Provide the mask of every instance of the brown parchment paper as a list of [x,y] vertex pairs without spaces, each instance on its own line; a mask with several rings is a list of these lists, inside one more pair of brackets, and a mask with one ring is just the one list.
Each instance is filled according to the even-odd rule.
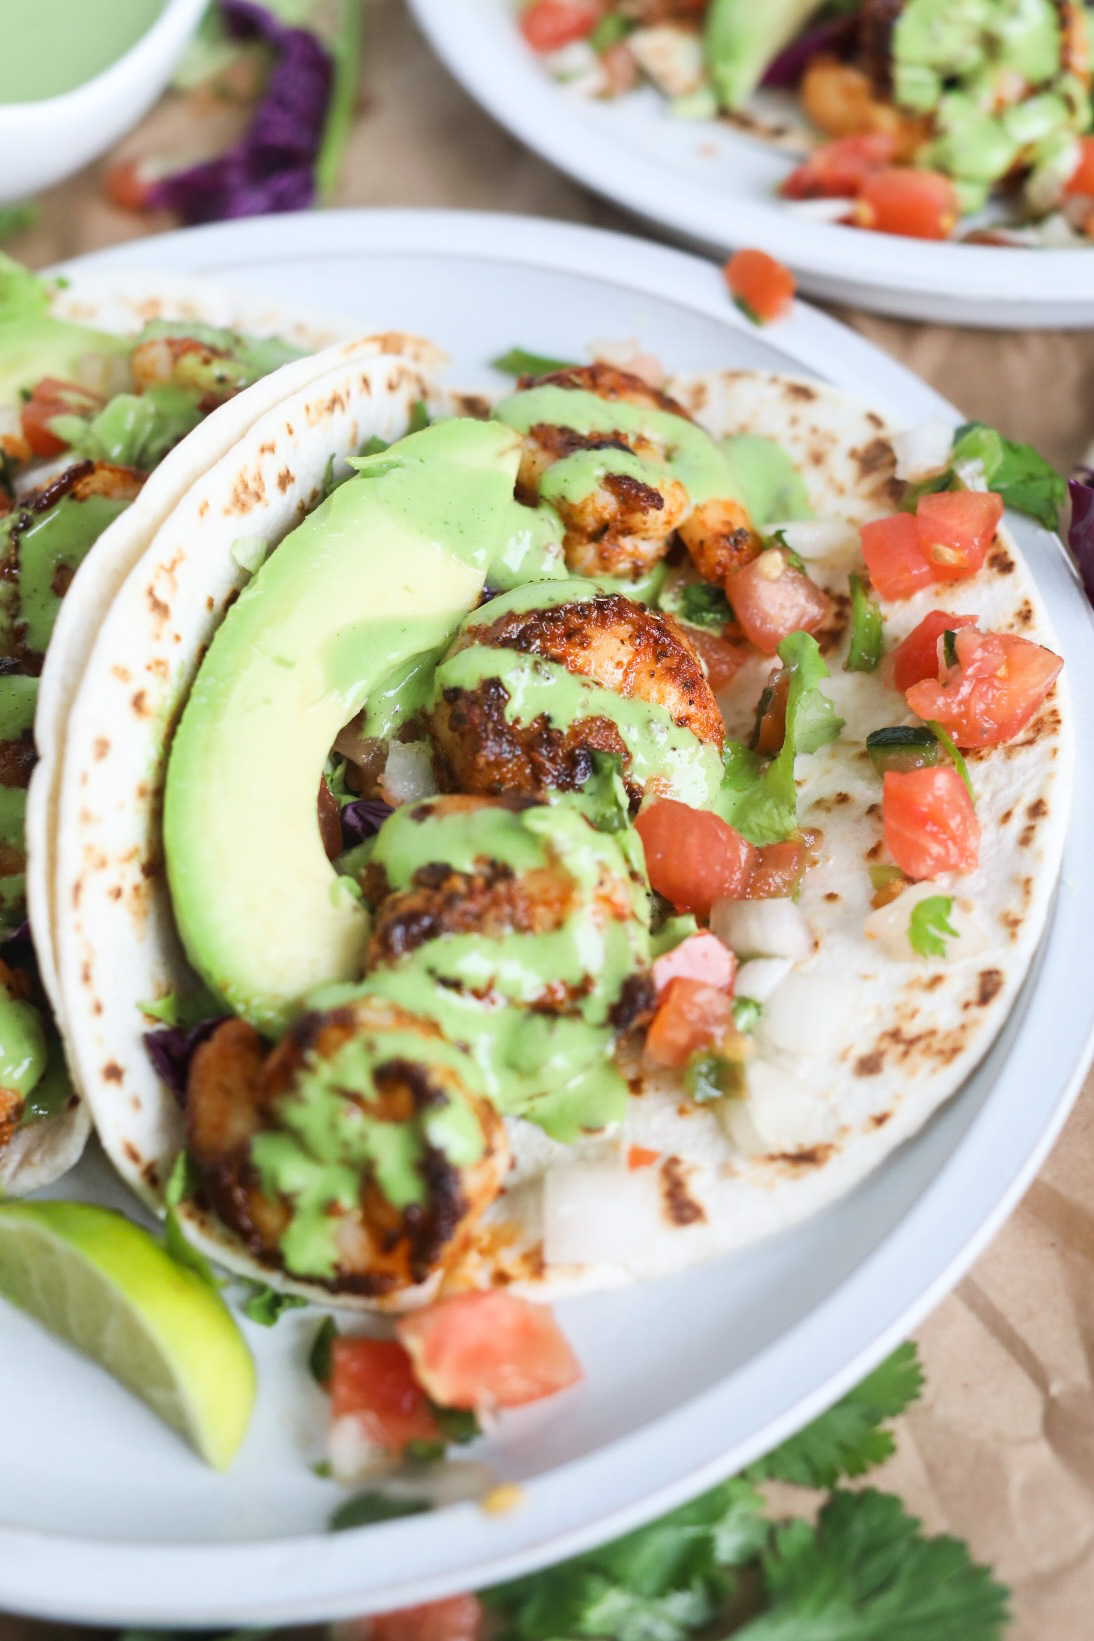
[[[960,1534],[1013,1590],[1015,1618],[1009,1641],[1093,1641],[1094,1626],[1094,1083],[1091,1077],[1054,1151],[1016,1212],[969,1274],[920,1329],[917,1337],[928,1377],[924,1399],[900,1421],[898,1454],[875,1475],[879,1485],[898,1491],[930,1531]],[[475,106],[432,57],[398,0],[364,0],[365,34],[359,104],[337,194],[340,205],[446,206],[524,212],[641,231],[618,210],[592,197],[527,152]],[[1065,471],[1094,439],[1094,332],[965,332],[841,311],[839,316],[923,376],[967,412],[1037,446]],[[132,153],[198,157],[215,151],[242,122],[242,115],[213,106],[199,109],[168,99],[107,160],[48,193],[36,227],[4,247],[36,266],[171,227],[169,219],[131,217],[107,203],[100,186],[107,163]],[[72,1631],[0,1616],[0,1641],[60,1641]]]

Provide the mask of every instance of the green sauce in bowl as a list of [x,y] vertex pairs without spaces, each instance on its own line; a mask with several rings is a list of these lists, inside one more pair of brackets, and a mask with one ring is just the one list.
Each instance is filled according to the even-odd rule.
[[163,9],[164,0],[38,0],[16,0],[4,7],[4,48],[0,56],[0,105],[37,102],[65,94],[90,81],[127,53],[156,21]]

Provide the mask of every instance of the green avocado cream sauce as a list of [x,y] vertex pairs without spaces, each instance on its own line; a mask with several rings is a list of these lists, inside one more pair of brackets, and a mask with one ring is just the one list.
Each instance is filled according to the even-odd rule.
[[[443,1034],[395,1028],[355,1037],[328,1059],[312,1058],[276,1112],[279,1130],[256,1140],[252,1153],[265,1190],[293,1199],[295,1213],[281,1245],[288,1268],[302,1275],[329,1276],[336,1262],[333,1214],[359,1202],[361,1170],[369,1166],[388,1199],[399,1209],[424,1203],[427,1189],[421,1167],[426,1144],[439,1149],[453,1166],[466,1166],[481,1156],[484,1138],[462,1091],[487,1096],[503,1114],[530,1119],[563,1144],[623,1118],[629,1093],[612,1057],[615,1037],[610,1018],[628,978],[649,964],[649,901],[643,885],[630,871],[614,838],[597,832],[567,802],[515,811],[500,806],[444,815],[426,801],[397,810],[380,829],[371,858],[395,892],[412,888],[420,871],[437,861],[469,874],[489,861],[515,874],[552,871],[572,903],[560,928],[495,936],[459,933],[426,940],[386,966],[372,968],[359,986],[338,988],[310,1000],[320,1008],[366,994],[386,999]],[[457,1074],[439,1101],[410,1123],[369,1122],[345,1090],[368,1090],[381,1063],[400,1058],[412,1061],[437,1085],[437,1071]],[[538,1008],[560,983],[571,989],[568,1006],[557,1012]],[[630,915],[612,916],[597,903],[608,892]]]
[[0,1088],[13,1092],[26,1099],[45,1072],[48,1055],[45,1029],[40,1015],[31,1003],[13,997],[7,987],[0,985]]
[[[360,1031],[329,1057],[312,1060],[293,1094],[278,1102],[278,1129],[258,1136],[251,1153],[264,1189],[293,1199],[295,1212],[280,1245],[289,1271],[324,1278],[333,1275],[337,1264],[336,1216],[359,1208],[362,1173],[369,1170],[389,1202],[399,1211],[427,1205],[428,1189],[422,1167],[428,1149],[440,1151],[453,1167],[467,1167],[481,1158],[485,1143],[479,1122],[460,1081],[466,1072],[466,1058],[457,1047],[406,1028]],[[412,1119],[394,1122],[373,1113],[367,1102],[347,1101],[345,1090],[369,1090],[385,1067],[402,1060],[423,1067],[434,1091],[434,1101]]]
[[106,70],[140,40],[162,12],[164,0],[12,0],[4,9],[4,41],[0,61],[0,104],[36,102],[71,91]]
[[[1036,168],[1051,161],[1059,146],[1090,127],[1091,105],[1087,90],[1076,76],[1064,72],[1062,10],[1053,0],[1021,0],[1021,4],[1000,4],[998,0],[906,0],[893,31],[893,74],[895,102],[909,111],[932,116],[933,138],[918,154],[921,164],[945,171],[954,178],[965,210],[982,207],[991,185],[1005,176],[1016,164]],[[1022,88],[1019,101],[1014,98],[1014,81]]]

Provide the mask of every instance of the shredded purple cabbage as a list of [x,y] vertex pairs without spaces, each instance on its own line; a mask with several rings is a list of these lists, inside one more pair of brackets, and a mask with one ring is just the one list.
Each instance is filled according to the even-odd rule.
[[18,947],[20,952],[24,949],[32,949],[32,939],[29,920],[24,919],[22,923],[0,940],[0,949],[7,951]]
[[256,0],[219,0],[228,30],[239,39],[263,39],[279,54],[252,122],[241,141],[213,160],[180,170],[149,185],[147,207],[173,209],[188,225],[300,209],[313,205],[316,191],[315,164],[322,143],[335,72],[330,55],[310,31],[285,25]]
[[156,1074],[172,1090],[181,1105],[185,1100],[187,1083],[193,1056],[200,1045],[210,1038],[216,1028],[227,1016],[220,1016],[201,1021],[189,1028],[180,1026],[158,1028],[144,1033],[145,1048]]
[[381,799],[359,799],[346,804],[341,811],[343,845],[347,850],[376,835],[385,819],[393,812],[393,807]]
[[1071,479],[1068,486],[1071,505],[1071,515],[1068,536],[1069,545],[1077,563],[1088,598],[1094,603],[1094,471],[1082,470],[1082,476]]
[[761,82],[765,87],[782,88],[793,88],[800,82],[811,59],[823,51],[832,52],[838,55],[848,54],[853,47],[858,28],[858,18],[853,14],[822,22],[809,29],[788,44],[768,65]]

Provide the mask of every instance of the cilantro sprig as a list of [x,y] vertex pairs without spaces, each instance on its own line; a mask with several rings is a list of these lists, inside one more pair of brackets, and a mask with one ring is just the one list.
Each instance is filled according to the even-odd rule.
[[894,1442],[886,1424],[918,1396],[923,1378],[913,1345],[903,1345],[836,1405],[745,1473],[649,1526],[567,1563],[485,1593],[501,1641],[574,1641],[597,1637],[620,1641],[682,1641],[699,1634],[752,1641],[999,1641],[1007,1620],[1007,1594],[955,1538],[926,1536],[898,1499],[873,1489],[857,1492],[836,1487],[813,1523],[803,1518],[772,1522],[763,1515],[762,1483],[771,1479],[824,1488],[863,1473],[889,1456]]

